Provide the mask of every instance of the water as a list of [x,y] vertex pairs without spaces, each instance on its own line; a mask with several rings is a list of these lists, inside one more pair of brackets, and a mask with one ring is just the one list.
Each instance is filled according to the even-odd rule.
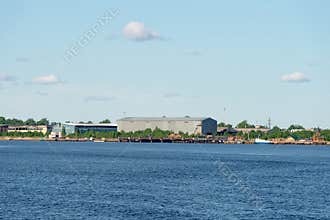
[[13,142],[0,142],[0,219],[134,219],[330,219],[330,147],[321,147],[254,145],[192,145],[170,144],[79,143]]

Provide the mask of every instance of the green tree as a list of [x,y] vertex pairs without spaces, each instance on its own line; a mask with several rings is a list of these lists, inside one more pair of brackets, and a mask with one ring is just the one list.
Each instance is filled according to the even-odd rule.
[[21,126],[25,124],[23,120],[21,120],[13,118],[14,119],[8,119],[6,120],[6,124],[7,124],[11,126]]
[[0,124],[6,124],[7,122],[5,117],[0,117]]
[[47,118],[43,118],[37,122],[37,125],[43,125],[48,126],[49,124],[49,120],[48,122]]
[[232,128],[232,125],[231,124],[227,124],[223,122],[220,122],[218,125],[218,127],[223,127]]
[[303,129],[305,129],[303,126],[299,125],[292,125],[287,129],[290,130]]
[[238,128],[255,128],[255,126],[251,124],[248,123],[247,120],[245,120],[241,122],[235,127]]
[[66,131],[63,125],[62,130],[61,134],[63,138],[64,137],[66,136]]
[[305,130],[303,131],[299,131],[292,133],[291,134],[292,137],[296,140],[308,139],[312,139],[312,138],[314,134],[314,132],[313,131],[309,131]]
[[320,133],[320,134],[326,141],[330,141],[330,130],[322,130]]
[[35,120],[31,118],[29,119],[27,119],[24,123],[25,125],[34,126],[37,124]]
[[98,122],[101,124],[110,124],[112,122],[108,119],[105,119],[105,120]]

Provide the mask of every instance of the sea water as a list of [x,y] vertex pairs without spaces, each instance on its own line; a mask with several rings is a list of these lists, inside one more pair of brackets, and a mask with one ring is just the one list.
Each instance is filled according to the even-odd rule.
[[0,142],[0,219],[161,219],[330,219],[330,147],[304,146],[246,145],[168,144],[91,143],[37,142]]

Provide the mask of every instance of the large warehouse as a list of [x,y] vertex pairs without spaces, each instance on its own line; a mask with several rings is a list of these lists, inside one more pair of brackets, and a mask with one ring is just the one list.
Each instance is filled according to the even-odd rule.
[[207,135],[216,134],[217,130],[217,121],[211,118],[207,117],[182,117],[178,118],[158,117],[127,117],[117,121],[118,127],[118,131],[131,132],[140,131],[148,129],[153,129],[158,128],[162,130],[167,130],[172,131],[176,133],[182,132],[190,134],[203,135]]

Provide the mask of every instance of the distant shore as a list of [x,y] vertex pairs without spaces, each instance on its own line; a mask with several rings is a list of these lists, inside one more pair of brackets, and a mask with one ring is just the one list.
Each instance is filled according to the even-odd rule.
[[[112,143],[174,143],[197,144],[245,144],[249,145],[251,144],[255,144],[253,140],[248,141],[244,140],[242,141],[225,141],[220,139],[208,138],[187,138],[173,139],[165,138],[167,139],[151,138],[105,138],[99,139],[77,138],[53,138],[31,137],[0,137],[0,141],[36,141],[59,142],[90,142],[99,143],[103,142]],[[321,146],[330,146],[330,142],[319,142],[307,141],[301,142],[303,141],[292,141],[288,142],[284,141],[272,141],[272,145],[293,145],[316,146],[314,145]]]

